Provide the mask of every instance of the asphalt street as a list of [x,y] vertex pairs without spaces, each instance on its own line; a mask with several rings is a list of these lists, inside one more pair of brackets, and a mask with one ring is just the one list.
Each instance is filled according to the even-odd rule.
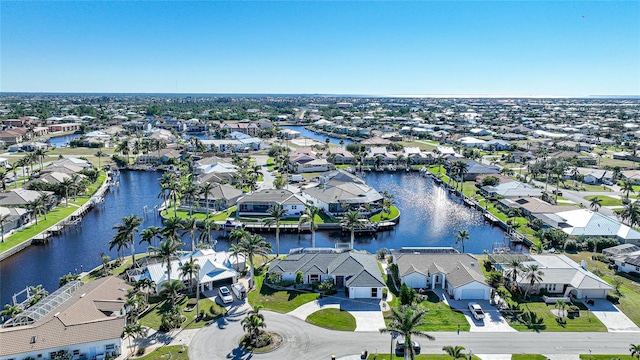
[[[255,354],[244,352],[237,344],[243,332],[240,322],[245,314],[241,311],[218,321],[197,332],[189,345],[189,356],[191,360],[242,359],[330,359],[331,355],[339,357],[357,354],[366,349],[369,353],[390,353],[391,335],[374,332],[352,332],[330,331],[309,324],[293,316],[264,311],[267,330],[279,333],[283,338],[283,343],[277,350],[263,354]],[[508,354],[512,353],[551,354],[587,354],[590,349],[593,354],[628,354],[629,344],[640,342],[640,332],[610,333],[588,333],[530,332],[496,333],[488,332],[478,333],[434,332],[435,342],[416,338],[421,343],[423,353],[442,353],[441,348],[446,345],[461,345],[475,354]]]

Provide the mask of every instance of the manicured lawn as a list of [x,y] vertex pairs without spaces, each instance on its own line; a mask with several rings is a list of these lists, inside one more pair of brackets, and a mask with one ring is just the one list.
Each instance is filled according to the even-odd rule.
[[176,360],[189,360],[188,353],[188,347],[184,347],[179,345],[175,345],[173,346],[164,346],[154,350],[154,351],[142,357],[138,358],[140,360],[169,360],[167,359]]
[[35,224],[12,235],[4,238],[5,242],[0,244],[0,252],[5,251],[21,243],[46,230],[67,217],[79,208],[78,207],[86,203],[105,180],[105,175],[101,175],[96,182],[88,187],[87,192],[88,196],[78,196],[75,201],[69,200],[69,207],[66,207],[66,202],[62,202],[59,206],[48,212],[45,219],[45,215],[38,215],[38,223],[36,226]]
[[287,313],[304,304],[317,299],[318,295],[317,293],[294,290],[275,290],[267,286],[263,286],[263,276],[255,276],[256,285],[256,289],[248,294],[248,300],[252,307],[261,306],[266,310],[269,310],[281,313]]
[[[419,354],[414,357],[415,360],[452,360],[452,357],[446,354]],[[366,360],[390,360],[391,358],[389,354],[376,354],[370,352]],[[417,337],[412,337],[412,340],[417,341],[418,343],[426,345],[429,340],[423,338]],[[399,360],[403,357],[399,357],[394,354],[393,359]],[[481,360],[477,356],[473,355],[472,358],[474,360]],[[463,352],[468,353],[468,349]]]
[[[620,206],[622,205],[622,201],[621,199],[617,199],[607,196],[597,196],[601,201],[601,206]],[[585,198],[590,201],[594,199],[593,195],[592,197]]]
[[[538,316],[544,319],[545,331],[556,332],[607,332],[606,328],[589,310],[580,310],[580,317],[571,318],[565,317],[566,325],[560,325],[556,320],[556,316],[550,311],[554,309],[554,305],[548,305],[542,302],[521,303],[521,309],[524,311],[531,311],[537,313]],[[519,331],[532,331],[519,321],[512,321],[511,317],[506,317],[512,327]]]
[[[188,301],[188,297],[185,297],[177,303],[181,309],[181,314],[185,316],[186,320],[180,325],[185,329],[192,329],[204,327],[209,321],[218,317],[226,313],[226,309],[217,304],[208,298],[200,299],[200,311],[205,310],[205,319],[196,322],[194,319],[197,314],[195,308],[191,311],[185,311],[184,308]],[[161,324],[162,313],[168,310],[171,306],[170,301],[159,298],[150,298],[150,305],[154,307],[153,309],[149,311],[142,317],[139,320],[142,325],[158,330]]]
[[581,360],[610,360],[614,359],[623,360],[637,360],[637,358],[633,357],[629,354],[618,355],[614,355],[592,354],[593,355],[586,354],[581,354],[579,355]]
[[457,331],[458,326],[459,324],[462,331],[469,331],[470,327],[465,317],[461,312],[455,311],[448,306],[445,302],[441,301],[436,294],[432,292],[428,292],[428,300],[421,301],[418,305],[418,307],[429,309],[425,317],[425,325],[420,329],[428,332],[439,331]]
[[334,308],[329,308],[325,309],[322,309],[313,313],[306,318],[306,322],[331,330],[350,331],[354,331],[356,327],[356,320],[349,312]]
[[[622,282],[621,290],[623,295],[620,299],[620,303],[615,305],[637,325],[640,326],[640,284],[630,279],[621,276],[617,276]],[[587,261],[588,269],[593,272],[596,268],[603,273],[602,279],[611,284],[615,274],[612,270],[608,269],[605,263],[590,259],[593,253],[589,252],[580,252],[576,254],[567,254],[571,259],[579,263],[583,260]]]
[[512,354],[511,360],[546,360],[547,358],[546,356],[539,354]]
[[[235,217],[237,206],[234,206],[224,211],[215,213],[212,210],[210,213],[210,219],[213,219],[215,221],[226,221],[230,217]],[[183,210],[178,210],[174,213],[172,205],[170,208],[162,213],[164,217],[173,217],[176,213],[178,218],[183,219],[189,219],[189,211]],[[204,220],[206,217],[206,212],[192,212],[192,216],[198,220]]]
[[369,221],[374,222],[378,222],[385,221],[390,219],[394,219],[401,214],[400,213],[399,211],[395,206],[391,206],[389,214],[380,212],[376,214],[369,218]]

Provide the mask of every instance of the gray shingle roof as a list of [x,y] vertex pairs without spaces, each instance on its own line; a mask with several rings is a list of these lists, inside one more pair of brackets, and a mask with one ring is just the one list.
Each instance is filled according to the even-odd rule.
[[444,273],[448,282],[454,287],[458,287],[475,281],[487,285],[487,284],[479,264],[476,258],[469,254],[458,254],[437,253],[433,254],[395,254],[395,260],[398,266],[400,278],[415,272],[428,276],[438,273]]

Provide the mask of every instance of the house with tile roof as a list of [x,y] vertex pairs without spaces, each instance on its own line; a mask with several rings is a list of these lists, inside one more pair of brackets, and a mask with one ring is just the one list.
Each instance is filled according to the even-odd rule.
[[237,202],[238,207],[237,212],[237,216],[254,215],[268,215],[268,210],[276,204],[279,204],[286,212],[285,217],[299,217],[304,210],[306,201],[302,196],[286,189],[263,189],[241,197]]
[[122,333],[126,323],[126,302],[127,290],[131,288],[124,280],[110,276],[83,285],[79,280],[69,283],[46,297],[11,320],[3,324],[3,328],[0,328],[0,360],[23,359],[29,358],[48,359],[58,352],[67,352],[75,359],[101,359],[120,356],[122,347]]
[[457,300],[489,300],[492,288],[486,281],[477,259],[472,254],[446,253],[419,253],[394,252],[394,263],[398,265],[398,271],[401,282],[411,288],[420,289],[442,289],[450,296]]
[[358,251],[342,251],[335,249],[328,249],[315,248],[292,251],[285,259],[273,261],[270,265],[268,272],[281,274],[283,280],[295,280],[298,272],[303,273],[303,283],[308,284],[325,281],[330,278],[338,288],[346,288],[351,299],[358,298],[382,298],[382,289],[386,287],[385,283],[382,277],[376,260],[373,255]]

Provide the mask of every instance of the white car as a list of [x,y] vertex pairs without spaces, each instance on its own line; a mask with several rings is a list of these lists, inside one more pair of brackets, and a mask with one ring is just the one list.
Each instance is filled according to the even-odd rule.
[[469,302],[468,307],[473,317],[477,320],[483,320],[485,316],[484,312],[480,306],[480,305],[474,302]]
[[231,293],[229,289],[225,286],[219,288],[219,294],[220,298],[224,304],[231,303],[233,302],[233,298]]

